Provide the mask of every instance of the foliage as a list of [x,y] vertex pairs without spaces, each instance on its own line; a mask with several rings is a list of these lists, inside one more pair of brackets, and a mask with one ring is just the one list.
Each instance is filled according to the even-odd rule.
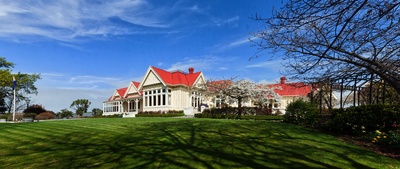
[[290,123],[304,125],[311,126],[315,126],[317,123],[318,115],[318,111],[317,106],[309,102],[307,102],[301,99],[299,99],[289,104],[286,109],[286,113],[284,117],[284,121]]
[[[327,77],[331,79],[352,78],[362,75],[376,74],[383,80],[393,87],[399,96],[400,94],[400,59],[398,54],[400,50],[400,36],[398,33],[400,26],[398,23],[400,5],[398,1],[377,0],[373,1],[361,0],[309,0],[305,1],[289,0],[281,9],[274,11],[272,17],[268,18],[263,18],[258,15],[254,18],[264,24],[264,30],[254,33],[255,39],[254,41],[260,50],[273,49],[279,57],[284,56],[284,65],[287,69],[287,74],[295,78],[312,81],[318,81]],[[262,51],[257,54],[263,55]]]
[[358,134],[372,132],[377,130],[385,132],[397,130],[397,124],[400,124],[400,105],[363,105],[356,107],[352,107],[345,109],[335,109],[332,115],[330,124],[329,129],[335,132],[339,133],[354,134]]
[[32,104],[34,105],[31,105],[26,109],[22,112],[25,113],[33,113],[37,115],[39,114],[47,111],[42,105],[36,104]]
[[387,132],[382,132],[378,130],[371,132],[370,131],[366,139],[368,140],[366,141],[371,141],[372,143],[381,145],[393,148],[400,148],[400,130],[398,129],[396,130],[395,130]]
[[76,110],[75,113],[80,116],[82,116],[84,112],[85,113],[86,113],[91,103],[89,100],[85,99],[78,99],[74,101],[73,101],[71,105],[70,104],[70,108],[74,108]]
[[183,116],[186,114],[182,113],[175,113],[173,114],[136,114],[136,117],[176,117]]
[[94,116],[94,118],[121,118],[122,116],[122,114],[115,114],[113,115],[99,116]]
[[0,113],[5,113],[7,109],[6,105],[5,104],[5,99],[4,98],[5,94],[0,90]]
[[22,109],[23,102],[29,102],[31,98],[29,98],[31,94],[37,94],[37,89],[34,83],[40,78],[40,74],[26,74],[18,72],[19,73],[13,74],[11,72],[11,68],[13,68],[14,64],[10,62],[6,61],[5,57],[0,57],[0,112],[4,112],[4,109],[8,110],[8,114],[12,111],[14,96],[14,92],[12,89],[12,82],[13,76],[16,80],[17,84],[15,88],[16,96],[16,100],[19,105],[16,105],[16,109],[17,111]]
[[66,109],[63,109],[55,115],[59,118],[69,118],[73,117],[73,112],[68,110],[69,109],[64,108]]
[[[232,107],[225,107],[223,108],[216,108],[206,109],[201,113],[195,114],[195,117],[202,118],[211,118],[230,119],[239,119],[243,117],[246,118],[245,116],[259,116],[272,115],[272,111],[270,108],[266,107],[261,107],[263,108],[257,107],[242,107],[242,114],[244,115],[240,116],[238,115],[239,109],[240,108]],[[258,117],[253,117],[256,118]]]
[[166,111],[151,111],[139,112],[137,115],[136,113],[136,117],[174,117],[183,116],[185,115],[183,110],[170,110]]
[[55,114],[52,112],[47,111],[42,113],[41,113],[37,115],[36,114],[35,120],[44,120],[53,119],[55,118]]
[[92,111],[92,115],[95,116],[102,116],[103,112],[104,111],[98,108],[93,108]]
[[10,114],[0,114],[0,119],[8,119],[8,115]]
[[212,95],[216,97],[219,97],[229,103],[238,102],[238,116],[242,116],[242,102],[253,100],[259,107],[267,107],[264,105],[267,105],[271,99],[278,99],[279,96],[270,88],[266,86],[261,85],[257,85],[253,82],[248,80],[240,80],[236,81],[230,80],[222,80],[218,81],[208,81],[207,83],[208,95]]

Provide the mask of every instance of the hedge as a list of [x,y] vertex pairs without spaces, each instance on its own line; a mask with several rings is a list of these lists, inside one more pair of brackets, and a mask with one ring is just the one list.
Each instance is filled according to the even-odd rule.
[[363,105],[356,107],[352,107],[345,109],[335,109],[332,114],[330,124],[329,122],[328,128],[333,131],[340,133],[353,134],[365,133],[378,130],[385,132],[394,130],[398,129],[400,121],[400,105]]

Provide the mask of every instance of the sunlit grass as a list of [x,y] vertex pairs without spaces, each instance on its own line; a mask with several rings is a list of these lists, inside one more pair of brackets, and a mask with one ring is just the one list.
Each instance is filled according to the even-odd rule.
[[400,166],[400,162],[396,160],[382,156],[355,146],[346,144],[329,135],[319,133],[293,125],[283,123],[259,121],[167,118],[118,118],[114,119],[91,119],[56,121],[41,122],[35,123],[0,124],[0,167],[5,168],[86,168],[90,167],[99,168],[395,168]]

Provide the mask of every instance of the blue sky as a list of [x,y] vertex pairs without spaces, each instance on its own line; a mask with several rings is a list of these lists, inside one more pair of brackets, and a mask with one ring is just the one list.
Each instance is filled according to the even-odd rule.
[[102,102],[112,95],[116,88],[127,87],[130,81],[141,81],[147,69],[150,65],[169,70],[181,70],[186,71],[191,66],[197,71],[202,71],[207,79],[227,79],[234,77],[241,79],[248,79],[261,83],[271,83],[279,80],[281,67],[280,60],[270,61],[266,58],[248,59],[256,54],[257,50],[248,39],[253,37],[249,34],[263,29],[263,25],[249,18],[257,13],[265,17],[270,16],[273,8],[278,8],[282,5],[280,1],[268,0],[213,0],[206,1],[184,0],[170,0],[166,1],[148,0],[78,0],[74,1],[68,0],[49,1],[43,0],[32,1],[28,0],[6,0],[0,2],[0,39],[0,56],[16,64],[13,72],[32,73],[40,73],[42,78],[36,84],[39,94],[32,97],[32,103],[41,104],[47,109],[57,112],[64,108],[68,108],[72,101],[78,99],[87,99],[93,103],[89,109],[102,107]]

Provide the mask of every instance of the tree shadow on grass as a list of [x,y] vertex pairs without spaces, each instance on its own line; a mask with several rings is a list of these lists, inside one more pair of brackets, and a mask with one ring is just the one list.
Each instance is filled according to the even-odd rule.
[[[15,144],[19,146],[13,155],[17,158],[24,155],[29,156],[28,152],[35,154],[23,159],[32,161],[25,164],[34,168],[167,168],[371,168],[350,157],[349,154],[356,154],[363,158],[376,157],[370,154],[360,155],[367,151],[353,147],[339,144],[333,141],[319,141],[330,139],[314,139],[312,131],[291,127],[286,127],[282,124],[246,123],[225,122],[217,121],[213,122],[190,119],[183,120],[155,123],[145,123],[141,126],[135,125],[118,125],[118,131],[103,130],[99,129],[91,130],[62,129],[67,131],[52,133],[59,137],[52,137],[50,132],[46,140],[40,140],[44,138],[32,136],[27,140]],[[35,142],[41,142],[46,143],[25,147],[21,146]],[[26,139],[28,130],[20,133]],[[11,163],[8,167],[19,166]],[[372,159],[380,163],[380,159]],[[343,149],[343,151],[336,151],[336,149]]]

